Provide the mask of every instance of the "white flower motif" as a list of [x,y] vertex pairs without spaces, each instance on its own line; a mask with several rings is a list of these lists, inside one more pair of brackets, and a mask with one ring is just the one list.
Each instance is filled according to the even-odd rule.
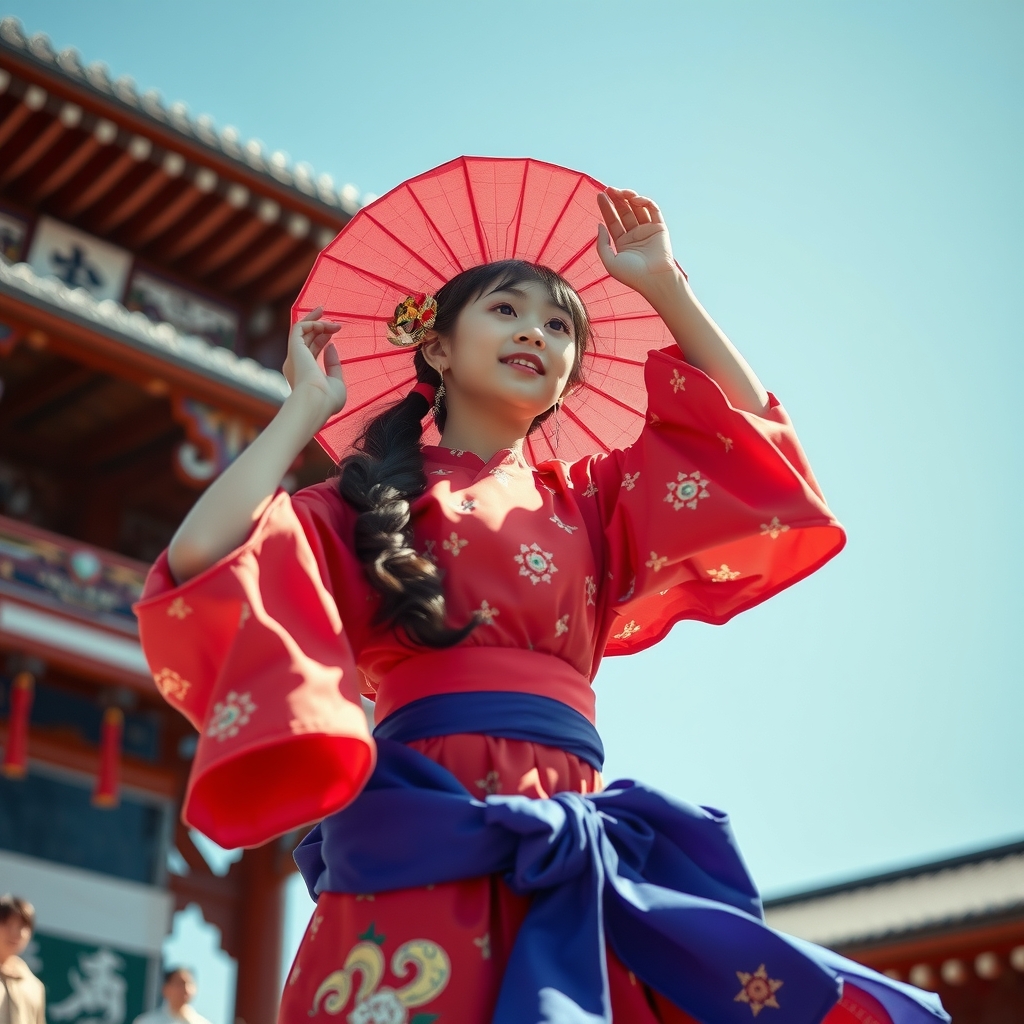
[[505,470],[500,467],[491,470],[490,473],[499,483],[508,488],[511,479],[510,475]]
[[515,561],[521,565],[519,575],[527,577],[535,585],[540,582],[550,583],[552,574],[558,571],[553,561],[553,553],[542,550],[535,541],[528,546],[524,544],[520,544],[520,553],[514,556]]
[[583,493],[583,497],[592,497],[598,494],[598,490],[596,484],[591,480]]
[[655,572],[659,572],[664,566],[668,560],[666,556],[658,556],[655,551],[651,551],[650,559],[644,564]]
[[732,448],[734,443],[732,439],[723,435],[720,431],[717,434],[718,439],[722,442],[726,452],[729,452]]
[[191,685],[189,681],[183,678],[175,671],[166,667],[160,670],[154,677],[154,681],[159,691],[165,699],[181,702],[185,700]]
[[641,627],[637,624],[635,620],[630,620],[623,628],[620,633],[614,635],[614,638],[624,640],[629,638],[640,630]]
[[673,367],[673,374],[672,378],[669,382],[672,387],[674,394],[681,390],[685,391],[685,376],[681,375],[677,369]]
[[424,556],[432,561],[436,559],[436,539],[427,539],[424,544]]
[[494,618],[500,614],[500,610],[495,607],[490,606],[487,600],[483,600],[479,609],[475,610],[480,624],[494,625]]
[[362,1002],[358,1003],[355,1008],[347,1017],[349,1024],[406,1024],[409,1018],[407,1010],[393,989],[386,987],[379,989]]
[[172,601],[167,609],[168,616],[177,618],[182,622],[193,610],[180,595]]
[[474,938],[473,943],[480,949],[482,959],[487,960],[491,958],[491,945],[490,934],[487,933],[481,937]]
[[689,474],[678,472],[676,481],[667,482],[668,493],[664,500],[672,504],[676,512],[684,506],[695,510],[699,500],[709,497],[709,492],[705,489],[709,481],[703,477],[699,471],[695,471]]
[[246,725],[257,708],[249,692],[241,694],[230,691],[223,702],[219,701],[214,704],[213,714],[206,731],[207,736],[222,741],[237,735],[241,727]]
[[442,476],[452,475],[453,471],[444,469],[439,469],[432,471],[431,475],[435,475]]
[[476,786],[480,789],[487,795],[493,795],[499,793],[501,788],[500,777],[500,773],[496,770],[491,769],[483,778],[476,780]]
[[568,632],[569,628],[568,624],[570,617],[567,613],[555,622],[555,636],[561,636]]
[[718,583],[731,581],[740,578],[742,572],[730,570],[729,566],[723,563],[719,568],[706,570],[707,574],[711,577],[712,582]]
[[586,602],[588,606],[594,606],[597,589],[595,579],[592,575],[585,578],[585,584]]
[[476,507],[476,503],[474,499],[468,498],[463,498],[458,509],[464,513],[468,513],[474,511]]
[[769,536],[774,540],[778,538],[781,534],[790,531],[790,525],[782,524],[777,516],[773,516],[769,523],[761,523],[761,536]]
[[625,473],[621,485],[620,486],[631,492],[635,487],[641,471],[637,471],[633,474]]
[[457,457],[462,457],[466,454],[465,450],[461,450],[452,448],[449,450],[451,454]]
[[464,539],[460,539],[457,534],[453,531],[450,535],[449,539],[444,540],[442,544],[443,549],[450,552],[453,557],[457,557],[460,553],[462,549],[468,545],[468,541]]
[[578,529],[578,526],[570,525],[563,522],[557,514],[553,514],[550,521],[554,523],[560,528],[571,535]]

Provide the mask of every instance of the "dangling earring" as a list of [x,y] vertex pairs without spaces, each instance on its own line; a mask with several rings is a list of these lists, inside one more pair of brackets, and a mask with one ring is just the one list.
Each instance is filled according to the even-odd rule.
[[433,406],[433,413],[435,420],[441,417],[442,407],[445,395],[445,387],[443,375],[441,381],[436,390]]
[[560,414],[561,401],[555,402],[553,417],[554,421],[553,440],[553,447],[556,452],[558,450],[560,437]]

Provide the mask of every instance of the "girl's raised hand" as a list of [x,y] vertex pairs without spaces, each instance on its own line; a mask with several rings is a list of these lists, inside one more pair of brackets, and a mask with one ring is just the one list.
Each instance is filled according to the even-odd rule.
[[[289,335],[287,355],[282,370],[293,392],[304,392],[304,402],[313,401],[319,403],[323,422],[342,410],[346,402],[347,394],[337,351],[331,340],[341,325],[320,319],[323,309],[318,306],[293,325]],[[324,351],[324,367],[320,366],[316,358]]]
[[677,269],[672,253],[668,230],[656,202],[631,190],[616,189],[610,187],[596,197],[604,222],[598,226],[597,250],[604,265],[612,277],[642,294],[663,279],[661,275],[675,274]]

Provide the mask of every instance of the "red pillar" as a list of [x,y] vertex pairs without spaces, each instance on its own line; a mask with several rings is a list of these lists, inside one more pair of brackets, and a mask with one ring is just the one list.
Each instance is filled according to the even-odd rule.
[[278,1010],[284,916],[284,867],[278,843],[272,842],[260,848],[246,850],[238,866],[240,883],[237,942],[238,975],[235,1016],[246,1024],[275,1024]]

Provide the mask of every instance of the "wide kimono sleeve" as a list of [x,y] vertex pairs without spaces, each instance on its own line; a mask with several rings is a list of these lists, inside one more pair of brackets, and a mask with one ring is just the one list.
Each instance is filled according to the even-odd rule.
[[358,794],[373,768],[375,749],[362,708],[351,633],[361,626],[342,624],[349,607],[363,613],[347,617],[367,619],[366,587],[359,565],[338,534],[344,504],[323,484],[290,497],[282,491],[273,498],[244,544],[213,566],[178,587],[170,573],[165,551],[150,571],[142,598],[136,607],[143,649],[160,693],[193,724],[200,734],[183,807],[183,819],[226,848],[256,845],[340,809]]
[[676,346],[649,354],[645,374],[648,396],[647,423],[636,443],[626,449],[576,463],[571,469],[575,492],[594,500],[603,541],[605,577],[597,588],[607,655],[629,654],[660,641],[678,620],[693,619],[719,624],[810,574],[841,550],[846,536],[824,501],[786,412],[773,396],[764,416],[734,409],[714,380],[682,360]]

